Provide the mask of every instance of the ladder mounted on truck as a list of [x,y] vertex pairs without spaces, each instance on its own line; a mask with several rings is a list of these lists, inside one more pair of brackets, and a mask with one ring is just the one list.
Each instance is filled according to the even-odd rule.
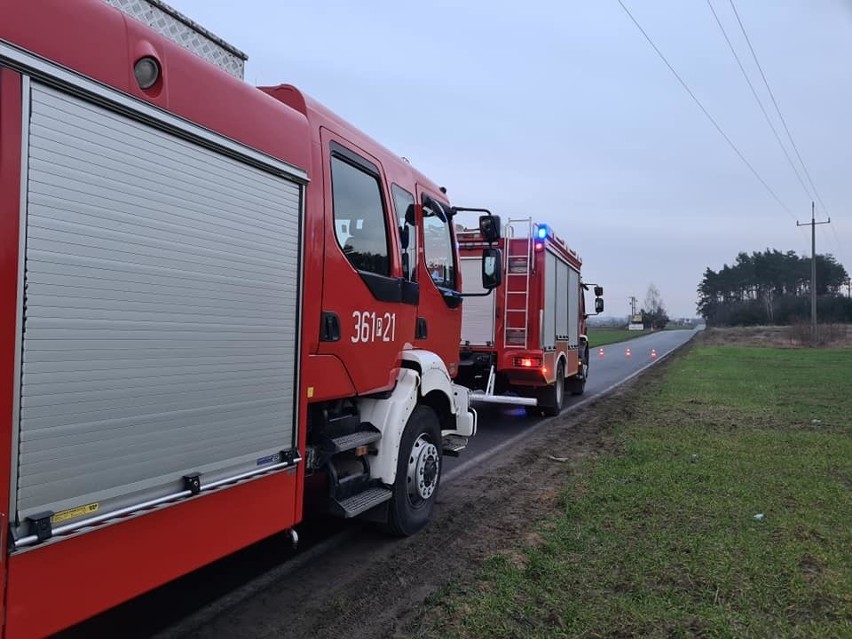
[[[504,271],[506,278],[503,309],[507,320],[503,336],[504,348],[526,348],[528,343],[529,327],[529,303],[533,242],[533,219],[530,217],[507,220],[505,235],[505,246],[506,260]],[[515,224],[522,224],[526,226],[527,243],[514,242]],[[512,287],[515,282],[521,282],[522,288]],[[517,326],[519,318],[522,318],[521,326]]]

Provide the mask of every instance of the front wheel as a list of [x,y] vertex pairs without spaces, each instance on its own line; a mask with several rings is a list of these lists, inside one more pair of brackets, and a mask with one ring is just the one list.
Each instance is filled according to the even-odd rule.
[[426,406],[417,406],[409,418],[403,433],[400,445],[396,476],[386,524],[388,532],[400,536],[409,536],[423,528],[430,518],[440,480],[441,462],[441,434],[439,420],[434,410]]

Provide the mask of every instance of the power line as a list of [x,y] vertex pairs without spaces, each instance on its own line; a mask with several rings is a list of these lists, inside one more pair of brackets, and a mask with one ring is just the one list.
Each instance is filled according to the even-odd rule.
[[711,0],[706,1],[725,40],[738,65],[740,70],[750,89],[752,94],[773,134],[784,154],[789,164],[810,201],[814,198],[811,194],[780,136],[770,118],[736,51],[716,11],[712,4]]
[[[777,101],[773,93],[742,21],[733,0],[729,0],[732,9],[751,53],[753,59],[758,69],[781,122],[810,185],[825,214],[829,216],[829,212],[821,196],[814,183],[781,111]],[[838,253],[839,258],[843,259],[843,252],[842,245],[836,230],[832,227],[833,236],[837,245]]]
[[[842,246],[839,236],[834,226],[830,226],[838,249],[838,253],[837,258],[842,259],[844,258]],[[852,265],[847,265],[851,268],[852,268]]]
[[827,208],[814,184],[806,165],[804,162],[797,146],[770,86],[742,21],[733,0],[729,1],[748,46],[755,63],[758,69],[776,110],[798,159],[801,164],[808,181],[823,209],[827,214]]
[[849,264],[844,264],[844,259],[845,257],[841,242],[838,233],[835,228],[835,224],[830,226],[832,232],[830,237],[834,242],[838,252],[832,253],[836,260],[845,268],[852,268]]
[[625,5],[622,0],[617,0],[624,11],[672,73],[681,85],[737,155],[773,198],[795,221],[796,219],[791,210],[780,199],[774,191],[745,157],[704,106],[677,72]]

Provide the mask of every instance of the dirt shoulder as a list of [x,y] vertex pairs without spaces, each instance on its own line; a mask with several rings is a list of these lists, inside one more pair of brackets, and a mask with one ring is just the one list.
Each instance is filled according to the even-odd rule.
[[470,580],[486,558],[499,553],[510,553],[521,544],[536,543],[531,523],[558,509],[562,489],[580,464],[592,457],[616,448],[608,425],[615,416],[625,417],[628,395],[661,373],[668,363],[664,363],[635,382],[577,412],[555,419],[512,450],[502,453],[502,458],[442,486],[431,524],[412,538],[394,540],[367,528],[359,530],[344,543],[236,606],[221,611],[211,622],[186,637],[348,637],[352,639],[411,636],[417,632],[425,600],[448,583]]
[[[701,343],[708,345],[760,346],[765,347],[792,348],[810,347],[812,343],[810,325],[805,323],[788,326],[762,326],[709,328],[702,332],[700,339]],[[820,324],[818,327],[817,346],[852,348],[852,325],[844,324]]]

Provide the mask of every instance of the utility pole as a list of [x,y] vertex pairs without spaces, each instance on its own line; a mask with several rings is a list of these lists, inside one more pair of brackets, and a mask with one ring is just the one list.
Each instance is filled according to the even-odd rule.
[[815,241],[815,225],[830,224],[830,217],[825,221],[815,222],[815,206],[812,200],[812,218],[810,223],[804,223],[796,222],[797,226],[805,226],[809,224],[812,230],[811,274],[811,332],[813,342],[816,342],[817,334],[817,309],[816,286],[816,264]]
[[636,310],[637,298],[634,296],[632,296],[628,298],[630,302],[631,306],[631,317],[636,315]]

